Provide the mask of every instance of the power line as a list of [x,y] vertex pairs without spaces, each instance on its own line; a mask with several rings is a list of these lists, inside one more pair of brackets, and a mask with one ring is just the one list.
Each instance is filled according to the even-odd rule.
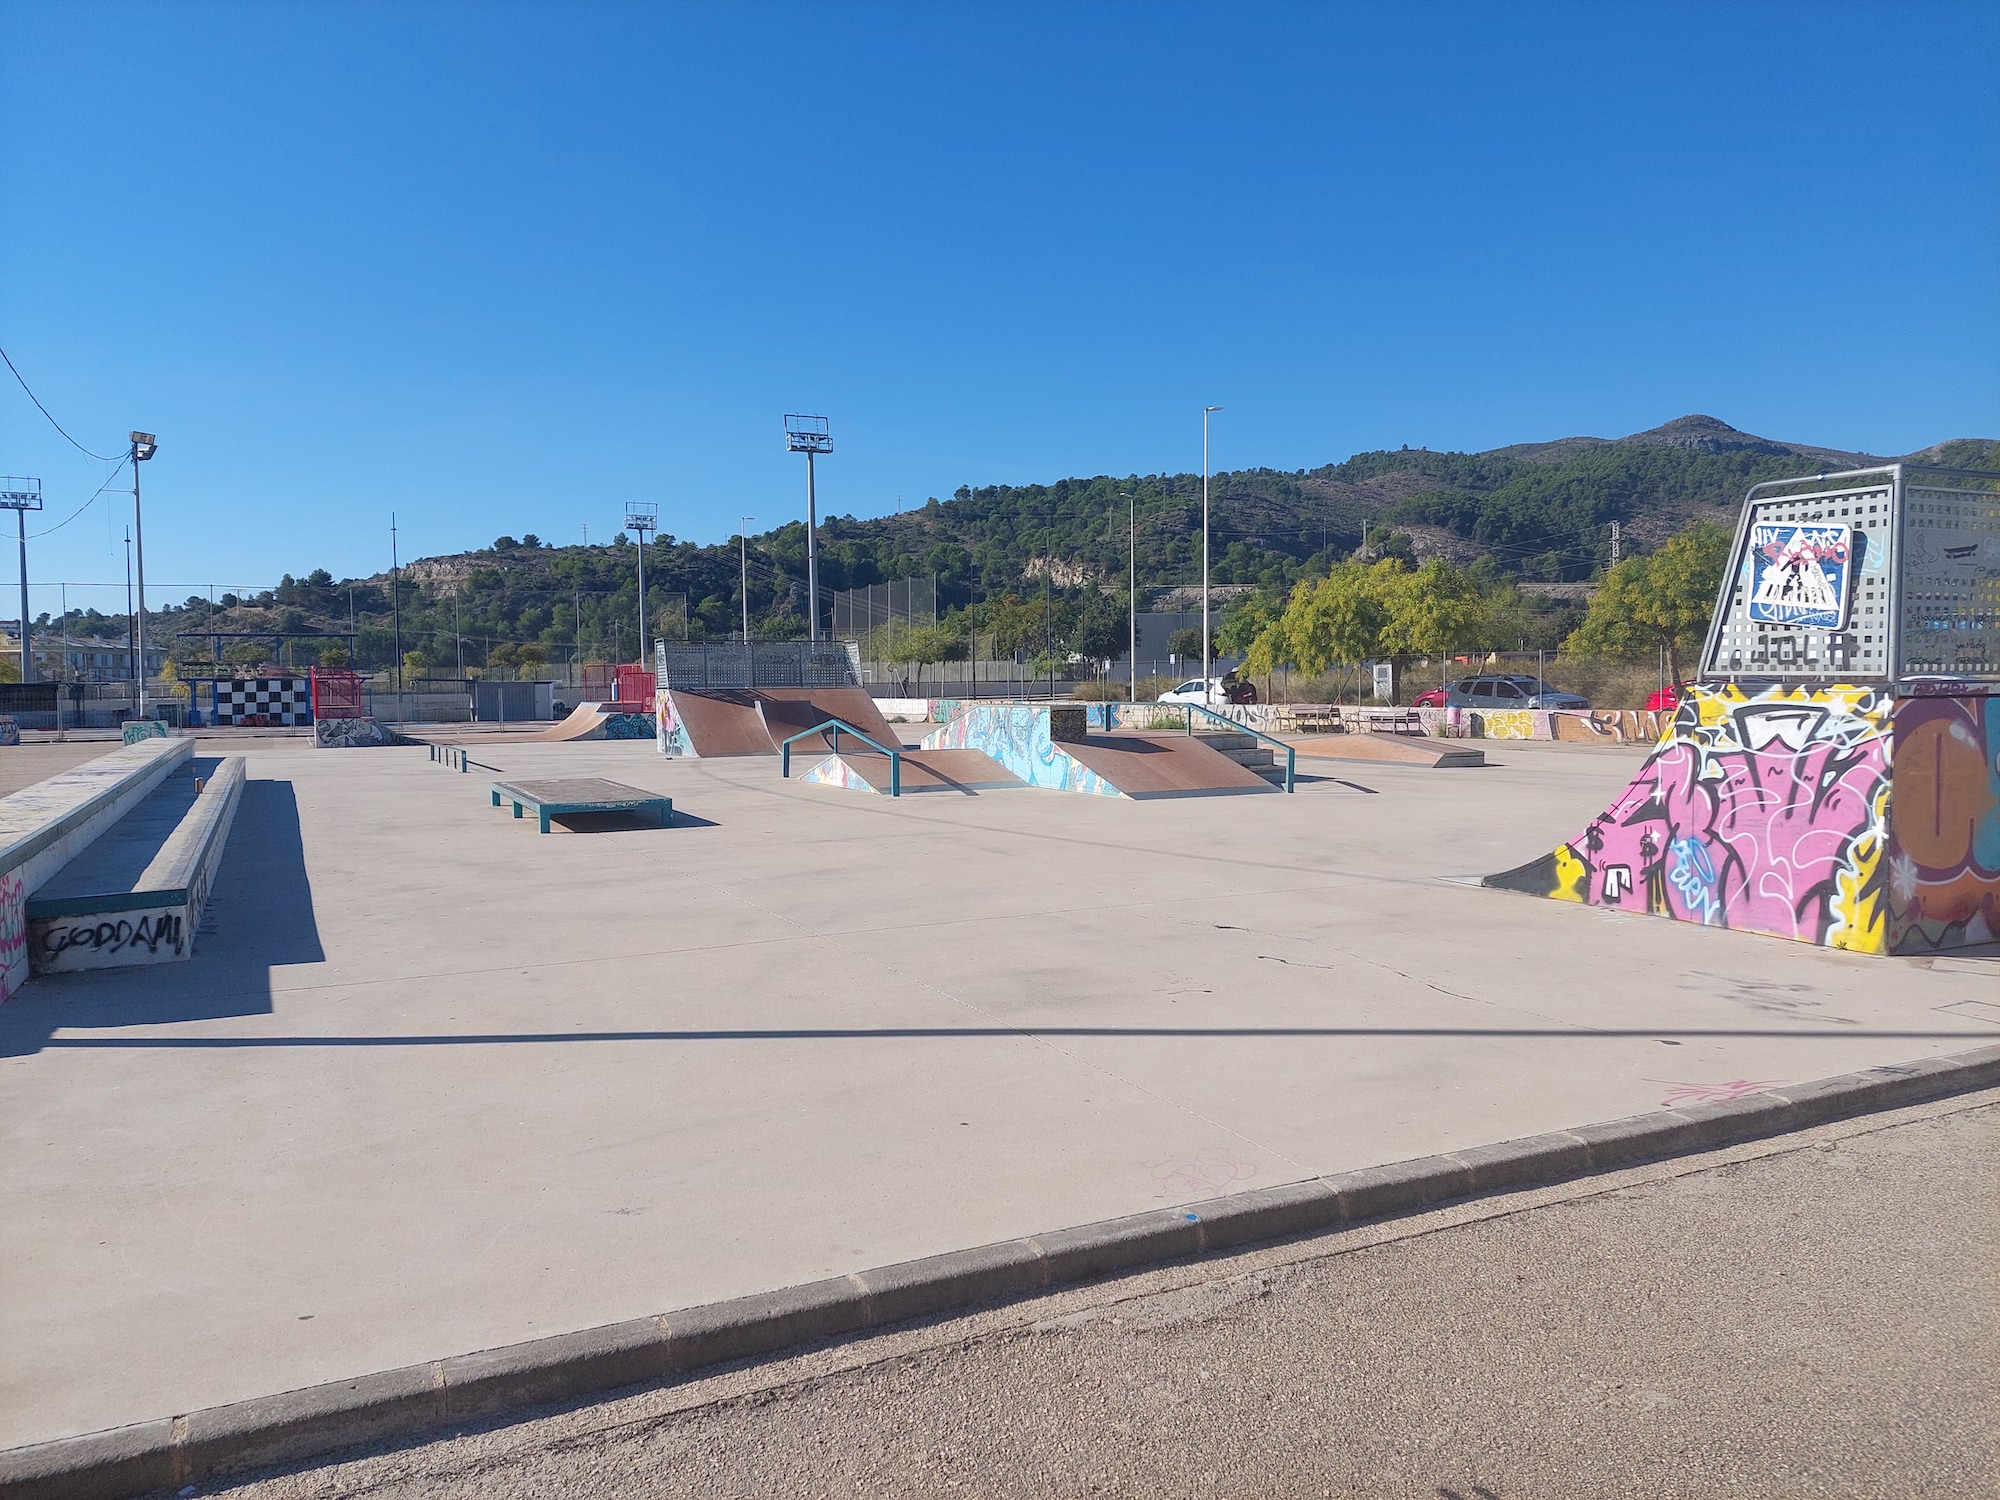
[[30,534],[29,539],[44,537],[62,529],[78,518],[96,502],[110,486],[122,470],[123,464],[122,459],[119,464],[91,496],[76,511],[56,525],[39,532]]
[[100,455],[87,448],[68,433],[41,402],[29,386],[4,349],[0,347],[0,359],[4,361],[30,399],[55,429],[73,446],[93,459],[105,462],[122,461],[124,455]]

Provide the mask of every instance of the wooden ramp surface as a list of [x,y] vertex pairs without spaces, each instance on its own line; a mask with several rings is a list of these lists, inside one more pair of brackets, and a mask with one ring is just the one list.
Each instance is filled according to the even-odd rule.
[[1434,768],[1484,766],[1484,751],[1461,743],[1409,736],[1371,733],[1348,733],[1316,736],[1288,741],[1295,746],[1298,756],[1402,764]]
[[[780,740],[830,719],[839,719],[888,746],[901,748],[901,735],[882,716],[872,697],[861,688],[775,688],[745,689],[670,689],[670,701],[697,758],[777,754]],[[818,742],[803,742],[794,747],[795,756]]]
[[[968,792],[1024,787],[1025,783],[983,752],[965,749],[905,751],[900,756],[900,789],[903,794],[927,791],[950,791]],[[889,757],[855,747],[844,738],[840,760],[872,789],[886,794],[890,785]]]
[[1081,742],[1060,741],[1055,748],[1072,756],[1124,795],[1137,798],[1278,791],[1282,790],[1202,741],[1199,736],[1122,733],[1091,735]]

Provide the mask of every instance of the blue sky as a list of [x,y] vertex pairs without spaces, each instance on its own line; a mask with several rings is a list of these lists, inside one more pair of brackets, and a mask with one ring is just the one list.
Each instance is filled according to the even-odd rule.
[[[851,6],[457,5],[0,4],[0,341],[59,421],[101,453],[139,426],[162,438],[145,476],[149,583],[171,597],[320,567],[357,576],[386,567],[393,509],[405,559],[516,535],[608,539],[628,500],[656,500],[668,531],[711,541],[803,514],[802,464],[782,451],[783,412],[827,413],[837,450],[820,468],[822,510],[872,515],[970,484],[1198,468],[1201,406],[1216,403],[1215,466],[1304,467],[1399,444],[1473,449],[1579,433],[1615,436],[1698,410],[1766,435],[1893,454],[2000,426],[2000,8],[1988,6],[1364,5]],[[53,527],[104,479],[12,387],[0,390],[0,471],[43,477]],[[120,580],[128,503],[109,496],[31,547],[31,579]]]

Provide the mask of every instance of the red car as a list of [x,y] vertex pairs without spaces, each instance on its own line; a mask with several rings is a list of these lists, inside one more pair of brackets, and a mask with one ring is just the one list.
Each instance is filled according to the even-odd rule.
[[1684,682],[1663,687],[1654,691],[1647,700],[1645,705],[1646,711],[1671,712],[1677,710],[1690,684]]
[[1416,696],[1413,701],[1413,707],[1445,707],[1448,689],[1444,687],[1428,690]]

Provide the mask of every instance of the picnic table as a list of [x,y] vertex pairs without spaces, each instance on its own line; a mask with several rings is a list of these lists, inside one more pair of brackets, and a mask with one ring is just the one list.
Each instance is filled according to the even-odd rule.
[[511,802],[515,819],[523,817],[525,807],[535,809],[541,834],[549,833],[551,816],[582,813],[627,812],[654,817],[661,827],[671,826],[672,802],[668,797],[597,777],[535,781],[495,781],[490,787],[493,808]]

